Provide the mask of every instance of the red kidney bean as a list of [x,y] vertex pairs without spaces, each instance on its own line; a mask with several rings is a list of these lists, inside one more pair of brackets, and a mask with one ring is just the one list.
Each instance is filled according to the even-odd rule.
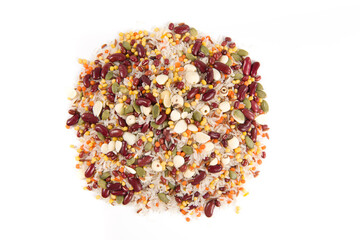
[[215,206],[215,200],[210,200],[210,202],[209,200],[205,206],[204,211],[204,212],[207,217],[211,217],[213,214],[213,213]]
[[258,62],[254,62],[251,67],[251,71],[250,73],[252,77],[255,77],[257,74],[257,72],[260,66],[260,63]]
[[110,62],[123,61],[127,58],[126,57],[123,53],[115,53],[113,54],[108,56],[108,58]]
[[253,100],[251,102],[251,108],[254,113],[255,113],[259,112],[260,108],[258,104]]
[[86,178],[88,178],[92,177],[95,173],[96,167],[95,169],[95,164],[91,164],[86,170],[84,174]]
[[180,35],[187,33],[190,29],[190,27],[189,26],[184,24],[185,25],[178,26],[174,28],[174,32],[177,34],[182,34]]
[[208,101],[212,99],[213,99],[216,94],[216,90],[215,89],[211,89],[209,90],[205,93],[203,94],[202,99],[204,101]]
[[207,65],[203,62],[200,60],[195,60],[194,63],[195,67],[197,67],[200,71],[201,73],[205,73],[207,68]]
[[100,79],[101,73],[101,67],[95,67],[97,68],[93,69],[92,73],[92,77],[95,81],[96,80]]
[[141,131],[142,133],[146,133],[150,126],[150,123],[146,123],[144,124],[143,125]]
[[160,113],[160,117],[154,122],[158,125],[162,125],[160,124],[164,123],[167,118],[167,116],[165,112],[163,111]]
[[152,93],[149,92],[149,93],[144,94],[144,96],[150,100],[152,104],[156,104],[157,102],[156,98],[154,97]]
[[227,75],[231,74],[231,68],[225,64],[221,62],[215,62],[214,65],[215,68],[221,72],[225,74],[229,74]]
[[261,157],[264,158],[266,158],[266,152],[262,152],[262,153]]
[[197,56],[199,52],[200,48],[202,44],[202,43],[201,39],[196,39],[192,49],[192,54],[195,56]]
[[201,181],[205,179],[207,174],[206,173],[205,171],[199,171],[199,174],[195,176],[192,182],[190,183],[195,186],[196,185],[200,183]]
[[175,144],[171,144],[169,148],[170,151],[173,151],[174,150],[176,145]]
[[144,66],[148,64],[149,64],[149,60],[147,59],[145,59],[141,64]]
[[141,82],[145,83],[145,84],[150,86],[151,84],[151,80],[145,75],[144,75],[140,77]]
[[83,84],[86,88],[90,87],[90,79],[91,75],[89,74],[88,74],[84,76],[83,80]]
[[254,120],[255,118],[255,114],[253,112],[246,108],[244,108],[243,110],[242,108],[242,113],[244,114],[246,118],[250,120]]
[[229,47],[232,48],[236,47],[236,43],[233,42],[229,44]]
[[205,79],[208,84],[212,84],[214,80],[213,75],[213,68],[209,67],[208,66],[206,77],[205,75]]
[[225,49],[221,51],[222,55],[227,55],[228,51],[227,53],[227,49],[226,51]]
[[115,100],[115,95],[110,93],[106,95],[107,98],[110,102],[114,102]]
[[111,191],[118,191],[122,189],[122,184],[117,182],[115,183],[111,182],[107,184],[107,189]]
[[216,200],[215,201],[215,205],[216,207],[220,207],[221,205],[220,201]]
[[203,52],[199,51],[198,54],[199,57],[202,58],[206,57],[206,56]]
[[109,197],[110,193],[111,192],[107,189],[102,189],[102,190],[101,194],[103,198],[105,198]]
[[188,92],[187,97],[187,99],[193,99],[198,92],[199,94],[199,90],[201,89],[197,88],[193,88]]
[[190,195],[186,193],[182,198],[182,201],[188,201],[192,199],[192,195]]
[[131,132],[135,132],[136,131],[143,126],[139,125],[141,124],[136,123],[134,124],[133,125],[129,127],[129,131]]
[[261,80],[261,76],[256,76],[255,79],[255,81],[260,81]]
[[123,205],[126,205],[132,200],[134,193],[133,191],[129,191],[126,196],[125,196],[123,201]]
[[154,66],[156,67],[160,65],[160,60],[156,59],[153,61]]
[[234,103],[234,107],[235,109],[239,109],[240,103],[240,102],[236,100]]
[[139,98],[136,100],[136,104],[139,106],[143,106],[148,107],[151,105],[151,100],[146,98]]
[[247,166],[248,165],[248,161],[245,159],[243,159],[243,161],[241,163],[242,166]]
[[248,90],[248,86],[244,85],[240,85],[240,87],[238,89],[237,98],[239,101],[243,101],[245,99],[245,95]]
[[218,108],[219,105],[217,103],[213,102],[211,105],[212,108]]
[[242,132],[246,132],[250,129],[251,125],[252,122],[250,120],[246,120],[244,124],[240,124],[238,125],[238,129]]
[[130,61],[134,61],[132,62],[137,63],[138,61],[138,60],[137,56],[133,55],[130,56]]
[[127,146],[127,145],[126,141],[122,141],[122,145],[120,150],[120,154],[124,156],[128,155],[127,154],[127,150],[126,152]]
[[95,131],[99,132],[100,133],[105,137],[106,137],[110,134],[109,133],[108,129],[104,126],[100,124],[97,124],[95,127]]
[[164,64],[167,65],[170,63],[170,60],[166,58],[165,60],[164,58]]
[[243,62],[243,73],[244,75],[248,75],[250,74],[251,66],[251,61],[250,57],[246,57]]
[[113,64],[111,63],[106,63],[102,68],[101,73],[101,77],[104,78],[105,78],[105,77],[107,74],[110,68]]
[[69,109],[68,112],[70,115],[74,115],[78,113],[77,112],[75,109]]
[[141,167],[142,167],[152,162],[153,158],[154,157],[149,156],[145,156],[143,157],[138,159],[137,162],[138,166]]
[[175,196],[175,199],[177,203],[182,203],[182,198],[177,196]]
[[67,120],[66,125],[71,126],[77,124],[79,120],[80,116],[79,114],[76,114],[74,115],[70,118]]
[[100,120],[98,118],[91,113],[87,112],[88,113],[84,113],[81,115],[81,119],[82,118],[84,122],[92,123],[96,123]]
[[176,86],[178,90],[179,88],[179,90],[183,89],[185,84],[183,83],[185,82],[178,82]]
[[140,58],[144,58],[146,54],[146,52],[144,46],[141,44],[137,44],[136,49],[138,53],[138,55]]
[[210,195],[208,191],[207,193],[202,196],[205,200],[206,199],[210,197]]
[[127,193],[127,191],[126,191],[122,189],[120,190],[111,191],[111,194],[117,196],[125,196]]
[[134,192],[138,192],[142,190],[142,186],[140,181],[139,179],[135,177],[130,177],[132,178],[128,178],[129,183],[131,184],[134,190]]
[[214,166],[209,166],[208,169],[209,172],[212,173],[216,173],[220,172],[223,168],[222,165],[212,165]]
[[221,47],[222,45],[223,47],[227,45],[227,43],[228,42],[224,41],[221,43]]
[[112,137],[121,137],[123,135],[123,131],[120,129],[111,129],[109,132],[109,136]]
[[219,60],[222,55],[220,52],[217,52],[213,54],[213,58],[214,57],[216,61]]
[[118,67],[119,72],[119,76],[122,78],[123,78],[127,77],[128,73],[127,67],[125,65],[121,64],[119,64],[119,69]]
[[174,24],[172,23],[170,23],[168,27],[170,29],[168,30],[173,30],[174,28]]
[[189,42],[190,41],[190,37],[188,36],[186,36],[183,41],[185,42]]
[[182,165],[179,169],[179,171],[184,172],[186,171],[188,166],[186,165],[188,164],[186,164]]
[[257,82],[252,82],[249,86],[249,94],[250,96],[254,96],[255,92],[256,92]]
[[225,37],[225,41],[227,42],[231,42],[233,40],[229,37]]
[[254,127],[251,131],[251,138],[254,143],[256,142],[257,138],[257,129],[255,128]]
[[207,134],[212,138],[210,139],[219,139],[220,137],[220,133],[212,131]]
[[126,127],[127,126],[126,122],[123,118],[119,117],[118,116],[118,120],[120,127]]
[[209,60],[209,64],[213,65],[215,62],[215,58],[214,57],[210,57]]

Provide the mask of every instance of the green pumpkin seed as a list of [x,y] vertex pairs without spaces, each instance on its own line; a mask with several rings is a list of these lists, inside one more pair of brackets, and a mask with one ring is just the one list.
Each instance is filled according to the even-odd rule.
[[207,57],[210,53],[209,50],[206,46],[202,45],[201,46],[200,51],[203,52]]
[[186,107],[182,110],[185,112],[186,112],[190,113],[191,111],[190,107]]
[[141,111],[140,106],[139,106],[135,103],[134,102],[133,107],[137,113],[141,113]]
[[236,73],[234,77],[232,77],[236,80],[242,79],[243,78],[243,74],[240,73]]
[[120,88],[119,84],[116,82],[115,81],[112,85],[112,89],[111,87],[113,93],[115,94],[119,92]]
[[189,33],[190,31],[190,35],[196,37],[198,35],[198,31],[194,28],[190,28]]
[[84,120],[81,118],[80,118],[77,124],[80,125],[84,124]]
[[249,99],[247,98],[246,97],[243,101],[244,104],[247,109],[250,109],[251,107],[251,103]]
[[124,106],[120,109],[120,113],[119,114],[121,115],[125,115],[125,111],[126,107]]
[[169,170],[167,168],[164,173],[166,178],[167,177],[169,176]]
[[246,50],[240,49],[238,50],[237,50],[236,54],[238,54],[240,56],[247,56],[248,54],[248,52]]
[[256,93],[257,93],[257,97],[262,98],[266,98],[267,96],[267,95],[264,91],[260,90],[257,90]]
[[83,97],[83,92],[81,90],[79,97],[79,99],[82,99]]
[[167,120],[165,121],[164,122],[161,126],[162,129],[168,127],[169,125]]
[[175,147],[171,154],[171,156],[176,156],[177,152],[177,148]]
[[167,204],[170,200],[167,198],[166,194],[162,193],[158,193],[158,196],[161,201]]
[[150,151],[151,150],[153,146],[152,147],[152,143],[148,142],[147,142],[144,147],[145,151]]
[[116,196],[116,201],[118,204],[122,204],[124,199],[124,196]]
[[119,88],[120,92],[124,94],[128,94],[129,92],[129,91],[126,87],[122,86],[120,87]]
[[153,106],[152,111],[153,118],[155,119],[159,116],[160,112],[160,108],[158,104],[157,104]]
[[105,180],[101,179],[99,179],[98,182],[98,184],[101,188],[106,189],[107,189],[106,184],[107,184]]
[[106,74],[105,79],[106,80],[111,80],[113,77],[113,73],[114,72],[110,71]]
[[241,56],[235,53],[232,53],[231,55],[234,60],[236,61],[240,61],[241,60]]
[[122,42],[124,48],[127,50],[131,50],[131,46],[129,42],[125,41],[123,41],[123,44]]
[[269,110],[269,106],[267,102],[268,101],[263,100],[261,103],[261,109],[265,112],[263,113],[267,113]]
[[190,146],[185,145],[184,147],[183,145],[182,151],[187,155],[191,155],[193,152],[193,148]]
[[137,175],[140,177],[144,177],[146,174],[145,170],[141,167],[136,167],[135,172],[136,170]]
[[253,149],[254,147],[254,143],[250,137],[248,136],[245,137],[245,142],[249,149]]
[[154,122],[151,122],[150,124],[154,129],[158,129],[160,126]]
[[175,185],[170,182],[168,184],[169,188],[174,189],[175,187]]
[[195,61],[196,59],[196,58],[193,54],[189,53],[186,53],[186,58],[192,61]]
[[233,61],[229,58],[226,64],[226,65],[230,67],[232,65]]
[[229,173],[229,177],[234,180],[237,179],[237,175],[234,171],[230,170]]
[[193,119],[198,122],[200,122],[202,120],[202,116],[200,112],[196,111],[195,111],[193,115]]
[[256,90],[264,90],[264,89],[261,83],[257,82],[257,85]]
[[132,105],[128,105],[130,106],[127,106],[124,113],[127,114],[132,113],[134,110]]
[[243,113],[239,110],[234,110],[232,113],[232,115],[237,122],[242,124],[243,122],[244,124],[245,118],[245,117]]
[[127,163],[125,163],[129,166],[135,163],[135,158],[133,158],[135,157],[131,158],[125,161],[127,161]]
[[99,177],[104,180],[112,175],[111,174],[110,172],[109,172],[105,172]]
[[105,110],[102,114],[101,118],[103,119],[101,120],[107,120],[108,119],[110,115],[110,111],[109,110]]
[[99,132],[97,132],[97,135],[100,140],[104,141],[105,139],[104,135]]

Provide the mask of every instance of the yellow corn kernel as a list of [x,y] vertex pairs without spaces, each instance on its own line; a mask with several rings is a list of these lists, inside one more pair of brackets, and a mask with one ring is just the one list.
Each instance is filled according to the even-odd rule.
[[173,162],[171,161],[166,163],[170,166],[174,166]]
[[188,108],[189,106],[190,108],[190,105],[187,101],[186,103],[185,101],[184,106]]
[[154,139],[150,137],[146,140],[148,140],[148,142],[152,142],[153,140]]

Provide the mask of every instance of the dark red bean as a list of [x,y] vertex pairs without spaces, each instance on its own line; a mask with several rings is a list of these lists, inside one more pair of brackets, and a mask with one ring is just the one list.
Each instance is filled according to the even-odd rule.
[[121,137],[123,135],[123,131],[120,129],[111,129],[109,132],[109,136],[112,137]]
[[251,66],[251,61],[250,57],[246,57],[243,62],[243,73],[244,75],[248,75],[250,74]]
[[110,193],[111,192],[107,189],[102,189],[102,190],[101,194],[103,198],[105,198],[109,197]]
[[130,177],[132,178],[128,178],[129,183],[131,184],[134,190],[134,192],[138,192],[142,190],[142,186],[140,181],[139,179],[135,177]]
[[182,198],[177,196],[175,196],[175,199],[177,203],[182,203]]
[[174,28],[174,24],[172,23],[170,23],[168,27],[170,29],[168,30],[173,30]]
[[214,101],[211,105],[212,108],[218,108],[219,105],[215,102]]
[[119,117],[118,120],[120,127],[126,127],[127,126],[126,122],[123,118]]
[[109,136],[109,132],[107,128],[104,126],[100,124],[97,124],[95,127],[95,131],[96,131],[100,133],[105,137]]
[[238,125],[238,129],[242,132],[246,132],[250,129],[251,125],[252,122],[250,120],[246,120],[244,124],[240,124]]
[[264,158],[266,158],[266,152],[262,152],[262,153],[261,157]]
[[213,213],[215,206],[215,200],[209,200],[211,201],[207,202],[206,206],[205,204],[204,212],[207,217],[211,217],[213,214]]
[[251,73],[250,73],[252,77],[255,77],[257,74],[257,72],[260,66],[260,63],[258,62],[254,62],[251,67]]
[[212,138],[210,139],[219,139],[220,137],[220,133],[212,131],[207,134]]
[[152,104],[156,104],[157,102],[156,98],[153,96],[153,94],[149,92],[149,93],[144,94],[145,98],[148,98],[151,102]]
[[150,126],[150,123],[146,123],[144,124],[143,125],[141,131],[142,133],[146,133]]
[[245,98],[246,94],[248,90],[248,86],[244,85],[240,85],[240,87],[238,89],[237,98],[239,101],[243,101]]
[[209,64],[213,65],[215,62],[215,58],[214,57],[210,57],[209,60]]
[[90,88],[90,79],[91,75],[90,74],[86,74],[88,75],[85,75],[83,79],[83,83],[84,87],[88,88],[89,86]]
[[66,125],[71,126],[77,124],[79,120],[80,116],[79,114],[76,114],[74,115],[70,118],[67,120]]
[[254,96],[255,92],[256,92],[257,82],[252,82],[249,86],[249,94],[250,96]]
[[86,170],[84,174],[86,178],[88,178],[92,177],[95,173],[96,167],[95,169],[95,164],[91,164]]
[[216,200],[215,201],[215,205],[216,207],[220,207],[221,205],[220,201]]
[[163,111],[160,113],[160,117],[154,122],[158,125],[162,125],[160,124],[164,123],[167,118],[167,116],[165,112]]
[[136,104],[139,106],[143,106],[148,107],[151,105],[151,101],[149,99],[145,98],[139,98],[136,100]]
[[186,36],[183,41],[185,42],[189,42],[190,41],[190,37],[188,36]]
[[258,104],[253,100],[251,102],[251,108],[254,113],[255,113],[259,112],[260,108]]
[[245,167],[246,166],[248,165],[248,161],[246,159],[243,159],[242,163],[241,161],[241,165]]
[[233,42],[229,44],[229,47],[232,48],[236,47],[236,43]]
[[209,166],[208,169],[209,172],[212,173],[216,173],[220,172],[223,168],[222,165],[212,165],[214,166]]
[[140,77],[141,82],[145,83],[145,84],[150,86],[151,84],[151,80],[145,75],[144,75]]
[[105,77],[107,74],[110,68],[113,64],[111,63],[106,63],[102,68],[101,73],[101,77],[104,78],[105,78]]
[[202,43],[201,39],[196,39],[196,40],[193,46],[192,50],[192,54],[195,56],[197,56],[199,52],[200,48],[202,44]]
[[234,103],[234,109],[239,109],[240,105],[240,102],[236,100]]
[[205,171],[199,171],[199,174],[195,176],[192,182],[190,183],[195,186],[196,185],[200,183],[201,181],[205,179],[207,174],[206,173]]
[[231,42],[233,40],[229,37],[225,37],[225,41],[227,42]]
[[212,152],[210,155],[211,158],[215,158],[216,156],[215,152]]
[[115,95],[110,93],[106,95],[107,98],[110,102],[114,102],[115,100]]
[[208,66],[206,77],[205,75],[205,79],[208,84],[212,84],[214,80],[213,75],[213,68],[209,67]]
[[215,68],[219,71],[223,73],[228,75],[231,74],[231,68],[225,64],[221,62],[215,62],[214,65]]
[[77,112],[75,109],[69,109],[68,112],[70,115],[74,115],[78,113]]
[[196,94],[198,94],[200,89],[198,88],[193,88],[188,92],[187,96],[187,100],[188,98],[189,100],[194,98]]
[[215,89],[211,89],[209,90],[205,93],[203,94],[202,99],[204,101],[208,101],[214,98],[216,94],[216,90]]
[[110,62],[123,61],[127,58],[126,57],[123,53],[115,53],[113,54],[108,56],[108,58]]
[[122,184],[117,182],[115,183],[111,182],[107,184],[107,189],[111,191],[118,191],[122,189]]
[[92,77],[95,81],[96,80],[100,79],[101,75],[101,67],[95,67],[97,68],[93,69],[92,73]]
[[84,112],[81,116],[81,118],[82,118],[84,122],[92,123],[96,123],[100,120],[98,118],[91,113],[87,112],[85,114]]
[[176,86],[179,90],[183,89],[185,85],[184,82],[178,82]]
[[152,162],[153,158],[154,157],[149,156],[145,156],[137,160],[137,163],[139,167],[142,167]]
[[257,140],[257,129],[255,128],[254,127],[251,131],[251,138],[253,142],[256,142]]
[[197,67],[200,71],[201,73],[205,73],[207,68],[207,65],[203,62],[200,60],[195,60],[194,63],[195,67]]
[[122,145],[120,150],[120,154],[124,156],[128,155],[127,154],[127,150],[126,152],[127,146],[127,145],[126,141],[122,141]]
[[255,79],[255,81],[260,81],[261,80],[261,76],[256,76]]
[[223,41],[221,44],[222,47],[223,45],[223,47],[227,45],[227,41]]
[[255,114],[253,112],[246,108],[244,108],[243,110],[242,108],[242,113],[244,114],[246,118],[250,120],[254,120],[255,118]]
[[164,58],[164,64],[167,65],[170,63],[170,60],[166,58],[165,60]]
[[120,64],[118,69],[119,71],[119,75],[122,79],[123,78],[127,77],[128,73],[127,67],[125,65],[121,64]]
[[182,165],[179,169],[179,171],[184,172],[186,171],[188,166],[186,164]]
[[192,199],[192,195],[190,195],[186,193],[182,198],[182,201],[188,201]]
[[137,123],[133,124],[133,125],[129,127],[129,132],[134,132],[138,130],[138,129],[142,127],[139,123]]
[[206,199],[210,197],[210,195],[208,191],[207,193],[202,196],[205,200]]
[[189,26],[184,24],[185,25],[178,26],[174,28],[174,32],[177,34],[183,34],[187,33],[190,29],[190,28]]
[[125,196],[123,201],[123,205],[126,205],[132,200],[134,193],[133,191],[129,191],[126,196]]
[[140,58],[144,58],[146,56],[146,52],[144,46],[141,44],[137,44],[136,49],[138,53],[138,55]]
[[123,189],[119,190],[111,191],[111,194],[117,196],[125,196],[127,193],[128,192]]
[[266,131],[269,130],[269,129],[268,125],[261,125],[262,127],[262,131]]
[[217,52],[213,54],[213,58],[214,57],[216,61],[219,60],[222,55],[220,52]]

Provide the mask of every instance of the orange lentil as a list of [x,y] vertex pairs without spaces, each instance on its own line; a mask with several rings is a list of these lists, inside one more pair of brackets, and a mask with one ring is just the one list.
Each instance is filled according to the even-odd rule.
[[200,94],[196,94],[195,97],[196,99],[200,99],[201,95]]

